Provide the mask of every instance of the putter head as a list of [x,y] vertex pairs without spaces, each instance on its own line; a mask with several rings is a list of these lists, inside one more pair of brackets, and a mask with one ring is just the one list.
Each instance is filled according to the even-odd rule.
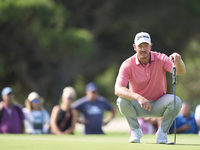
[[176,145],[176,143],[174,142],[170,142],[172,143],[167,143],[167,145]]

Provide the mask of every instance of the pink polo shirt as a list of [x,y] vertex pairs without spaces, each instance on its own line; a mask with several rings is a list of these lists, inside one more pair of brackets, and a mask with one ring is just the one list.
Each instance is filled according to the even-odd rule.
[[149,100],[154,100],[154,101],[158,99],[167,92],[166,75],[166,71],[170,72],[173,66],[172,62],[168,56],[157,52],[152,52],[151,50],[151,62],[146,65],[147,66],[142,66],[139,61],[136,54],[124,61],[121,66],[117,77],[116,82],[124,85],[128,85],[129,82],[129,90],[142,96]]

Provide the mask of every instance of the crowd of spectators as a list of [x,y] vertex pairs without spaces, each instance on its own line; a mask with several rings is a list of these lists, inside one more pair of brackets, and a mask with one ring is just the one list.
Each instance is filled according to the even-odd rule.
[[[115,116],[115,110],[112,104],[104,97],[99,95],[99,90],[97,84],[93,82],[87,84],[85,90],[87,94],[83,97],[76,100],[76,90],[72,87],[65,87],[61,96],[61,104],[54,106],[50,115],[46,110],[43,105],[45,100],[36,92],[31,92],[25,101],[25,105],[24,109],[23,106],[14,102],[14,91],[9,87],[4,87],[1,93],[2,100],[0,103],[0,133],[7,133],[18,134],[22,133],[33,134],[74,134],[75,127],[76,123],[84,125],[83,134],[104,134],[102,127],[107,125]],[[187,102],[183,102],[182,107],[179,114],[176,118],[176,133],[191,134],[200,134],[200,103],[195,109],[194,113],[192,113],[190,104]],[[155,134],[160,125],[162,118],[138,118],[138,121],[141,127],[143,134]],[[168,133],[174,133],[174,121]],[[103,116],[105,111],[109,111],[106,118]]]

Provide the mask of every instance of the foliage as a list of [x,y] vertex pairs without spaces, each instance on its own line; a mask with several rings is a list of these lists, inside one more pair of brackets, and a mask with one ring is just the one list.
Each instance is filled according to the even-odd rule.
[[183,101],[189,101],[193,108],[194,111],[194,109],[200,102],[199,94],[200,80],[200,75],[199,77],[200,70],[199,66],[200,62],[199,55],[200,57],[200,53],[199,49],[200,45],[199,43],[200,41],[198,40],[199,38],[194,36],[185,48],[185,53],[183,54],[183,58],[185,62],[187,70],[185,75],[179,78],[178,79],[177,93],[180,93],[181,98],[182,96]]
[[[74,66],[72,61],[87,61],[92,53],[92,43],[91,45],[92,36],[90,32],[84,29],[74,27],[66,28],[69,18],[70,13],[60,5],[56,5],[53,1],[47,0],[30,0],[32,1],[22,0],[17,1],[13,0],[4,1],[0,0],[0,24],[2,32],[1,37],[1,55],[5,56],[0,58],[3,65],[4,63],[5,69],[1,68],[1,74],[4,74],[2,79],[3,85],[8,84],[8,86],[12,86],[18,98],[21,98],[21,104],[25,98],[21,91],[27,92],[26,94],[32,90],[36,90],[44,96],[48,95],[49,86],[56,86],[52,88],[60,89],[64,87],[66,80],[70,80],[76,71],[68,70],[64,71],[69,67]],[[69,73],[69,79],[60,79],[65,83],[59,85],[59,88],[54,84],[55,80],[61,76],[56,73],[62,72],[62,77]]]
[[[100,93],[114,103],[116,98],[114,94],[114,84],[120,64],[127,58],[135,53],[132,47],[134,35],[138,32],[145,31],[150,33],[153,44],[153,50],[168,54],[169,55],[175,51],[181,54],[187,68],[187,75],[178,78],[177,91],[182,99],[198,103],[199,70],[197,66],[198,62],[198,53],[197,49],[200,38],[200,32],[197,30],[200,25],[200,2],[197,0],[190,1],[186,0],[174,0],[162,1],[154,0],[148,1],[140,0],[142,1],[102,0],[67,0],[0,0],[0,88],[7,86],[13,87],[17,100],[22,103],[30,92],[36,91],[46,99],[46,105],[49,111],[59,100],[62,93],[62,89],[66,86],[74,86],[78,92],[78,96],[83,96],[85,85],[89,82],[94,81],[98,83],[100,87]],[[172,86],[168,86],[169,92],[172,92]],[[168,85],[172,84],[169,76]],[[191,53],[192,48],[195,54]]]

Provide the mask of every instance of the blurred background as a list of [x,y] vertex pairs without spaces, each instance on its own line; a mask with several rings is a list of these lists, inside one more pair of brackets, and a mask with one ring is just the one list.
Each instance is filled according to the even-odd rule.
[[[200,102],[200,36],[200,0],[142,0],[138,1],[134,0],[36,0],[0,0],[0,89],[6,86],[12,87],[14,91],[16,101],[24,105],[24,101],[30,92],[35,91],[39,93],[45,100],[45,107],[50,112],[53,106],[59,103],[63,88],[67,86],[73,86],[76,90],[79,98],[85,95],[85,85],[89,82],[94,81],[100,86],[100,94],[104,96],[115,105],[115,102],[117,98],[114,94],[114,86],[116,77],[120,66],[123,61],[135,53],[132,47],[134,37],[136,33],[143,31],[148,32],[151,36],[153,45],[152,50],[167,54],[168,56],[174,52],[180,53],[186,65],[187,71],[185,75],[177,77],[177,95],[184,101],[190,102],[193,110]],[[167,73],[168,83],[168,93],[173,93],[173,88],[171,74]]]

